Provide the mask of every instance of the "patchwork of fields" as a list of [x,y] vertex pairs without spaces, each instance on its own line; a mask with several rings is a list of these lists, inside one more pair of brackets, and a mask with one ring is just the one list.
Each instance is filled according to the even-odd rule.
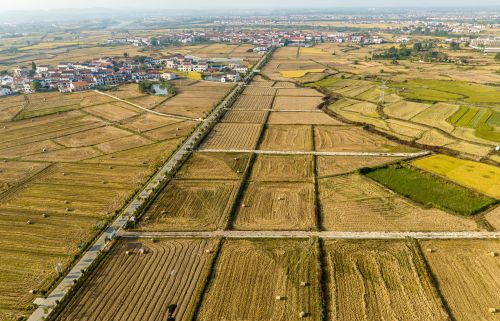
[[[3,139],[0,143],[0,228],[2,235],[0,274],[0,320],[11,320],[29,314],[27,309],[36,295],[44,294],[58,276],[56,269],[63,270],[87,245],[100,230],[108,223],[158,167],[174,152],[182,141],[196,126],[197,122],[151,114],[134,106],[94,92],[83,92],[74,94],[40,93],[6,98],[6,104],[1,104],[0,135]],[[226,95],[231,86],[179,81],[176,85],[179,94],[172,98],[145,95],[140,93],[136,84],[124,85],[109,94],[148,108],[175,113],[167,103],[172,99],[183,101],[185,105],[177,104],[181,115],[201,117]],[[210,99],[192,97],[192,93],[211,91]],[[199,189],[195,182],[186,189]],[[197,99],[198,103],[191,105],[192,99]]]
[[[321,45],[314,48],[283,47],[277,50],[260,75],[255,76],[191,155],[138,215],[137,220],[114,244],[53,320],[303,320],[496,320],[498,314],[488,311],[499,308],[499,240],[329,239],[325,233],[406,232],[483,232],[500,230],[498,166],[438,154],[422,156],[415,142],[486,156],[494,145],[483,141],[495,136],[496,111],[489,86],[460,83],[444,94],[442,80],[429,82],[409,81],[407,89],[391,83],[382,106],[377,106],[381,83],[351,77],[358,67],[340,72],[333,70],[350,59],[345,52],[333,55],[331,46]],[[0,254],[0,319],[13,319],[30,314],[26,307],[57,276],[54,267],[61,262],[64,267],[113,216],[179,144],[230,90],[228,85],[189,80],[174,81],[178,94],[170,98],[140,95],[134,85],[123,86],[109,94],[155,111],[194,119],[186,120],[154,114],[96,93],[84,93],[61,104],[62,96],[12,97],[0,109],[0,230],[2,236]],[[224,56],[229,52],[243,54],[246,46],[211,45],[188,48],[203,57]],[[325,96],[314,88],[296,86],[308,80],[340,96],[331,106],[323,106]],[[220,230],[234,230],[243,236],[217,239]],[[379,68],[378,62],[365,62],[367,68]],[[305,231],[315,231],[310,238],[299,234]],[[371,124],[370,131],[356,123]],[[264,231],[277,237],[262,238]],[[491,134],[476,134],[480,129]]]

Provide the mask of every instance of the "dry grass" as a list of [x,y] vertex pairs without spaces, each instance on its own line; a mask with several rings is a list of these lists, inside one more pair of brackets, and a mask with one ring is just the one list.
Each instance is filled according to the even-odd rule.
[[315,213],[313,184],[307,183],[275,182],[251,182],[248,187],[245,194],[234,225],[236,229],[247,230],[301,230],[314,228],[315,224],[314,213]]
[[[307,240],[232,240],[226,242],[223,246],[213,280],[203,301],[198,317],[199,321],[218,320],[244,320],[248,321],[277,320],[299,320],[299,312],[308,312],[307,320],[320,320],[319,311],[318,282],[316,274],[316,258],[317,253],[314,242]],[[300,282],[307,282],[308,286],[300,286]],[[276,296],[282,296],[283,300],[276,300]]]
[[455,319],[467,321],[486,320],[498,320],[498,314],[489,313],[489,308],[498,308],[500,304],[500,298],[498,294],[500,290],[500,261],[498,257],[490,256],[491,252],[499,252],[500,244],[499,240],[434,240],[420,242],[423,249],[432,249],[432,252],[424,251],[433,273],[437,278],[441,292],[448,304]]
[[294,151],[308,151],[312,150],[312,130],[311,126],[303,125],[268,125],[261,147],[262,150]]
[[477,225],[473,220],[453,215],[437,209],[427,209],[397,195],[378,184],[357,174],[350,174],[320,180],[320,200],[323,218],[323,225],[327,230],[342,231],[460,231],[477,230]]
[[174,180],[167,185],[160,193],[145,213],[138,229],[141,230],[177,231],[182,230],[213,230],[222,228],[227,225],[228,215],[237,192],[238,186],[238,182],[230,181],[205,181],[183,180]]
[[415,246],[408,241],[396,240],[387,241],[375,240],[357,240],[355,241],[331,241],[325,243],[329,285],[331,301],[329,305],[330,309],[331,320],[353,321],[358,320],[387,320],[395,318],[403,320],[449,320],[448,316],[427,272]]
[[[196,299],[201,295],[202,285],[206,279],[212,254],[205,251],[211,251],[216,247],[216,242],[212,240],[195,239],[162,240],[155,242],[145,239],[124,239],[114,246],[102,263],[90,276],[84,287],[75,296],[56,320],[84,320],[88,319],[123,320],[150,321],[162,319],[168,314],[168,305],[174,303],[176,307],[174,314],[175,319],[181,321],[190,320]],[[140,249],[146,249],[146,254],[140,254]],[[133,254],[126,255],[126,250]]]

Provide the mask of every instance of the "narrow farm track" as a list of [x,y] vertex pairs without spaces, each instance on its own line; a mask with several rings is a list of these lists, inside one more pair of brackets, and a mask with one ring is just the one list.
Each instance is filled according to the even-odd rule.
[[202,119],[198,119],[177,115],[176,114],[164,113],[160,112],[149,109],[146,108],[129,101],[125,100],[109,94],[96,90],[94,90],[96,93],[112,98],[116,100],[130,105],[140,109],[149,113],[155,114],[156,115],[163,116],[185,120],[198,121],[198,122],[202,121]]
[[217,231],[193,231],[171,232],[124,232],[122,236],[129,238],[145,237],[184,238],[212,238],[216,237],[233,238],[309,238],[316,237],[324,239],[403,239],[407,238],[422,239],[500,239],[500,232],[477,232],[473,231],[467,232],[386,232],[382,231],[378,232],[347,232],[325,231],[250,231],[228,230],[219,230]]
[[262,154],[285,155],[306,155],[329,156],[372,156],[401,157],[416,157],[425,156],[431,153],[428,151],[421,152],[415,153],[404,153],[398,152],[394,153],[384,152],[329,152],[307,151],[287,151],[265,150],[258,150],[236,149],[200,149],[196,152],[217,153],[249,153]]

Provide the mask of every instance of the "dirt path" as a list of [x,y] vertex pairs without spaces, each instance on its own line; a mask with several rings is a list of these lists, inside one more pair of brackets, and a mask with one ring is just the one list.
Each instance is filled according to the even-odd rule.
[[174,114],[164,113],[159,112],[149,109],[146,108],[131,102],[117,97],[110,94],[106,93],[96,90],[93,91],[97,93],[111,98],[112,98],[116,100],[130,105],[140,109],[142,110],[156,115],[163,116],[185,120],[197,121],[200,122],[204,120],[200,118],[196,119],[188,117],[178,115]]
[[415,153],[392,153],[370,152],[328,152],[306,151],[278,151],[260,150],[218,149],[201,149],[196,152],[217,153],[247,153],[264,154],[287,155],[306,155],[329,156],[364,156],[387,157],[416,157],[425,156],[431,153],[427,151]]
[[227,230],[218,230],[216,231],[190,231],[168,232],[131,232],[127,231],[122,234],[123,237],[146,237],[151,238],[155,237],[176,238],[213,238],[217,237],[232,238],[304,238],[317,237],[325,239],[403,239],[407,238],[422,239],[500,239],[500,232],[386,232],[382,231],[378,232],[348,232],[326,231],[249,231]]

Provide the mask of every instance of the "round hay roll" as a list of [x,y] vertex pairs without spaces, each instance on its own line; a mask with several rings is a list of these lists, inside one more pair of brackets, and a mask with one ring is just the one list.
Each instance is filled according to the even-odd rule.
[[498,255],[498,253],[496,252],[490,252],[490,256],[495,257],[499,256]]
[[435,251],[431,248],[427,248],[426,250],[428,253],[432,253]]
[[488,309],[489,313],[496,313],[499,311],[495,308],[490,308]]
[[131,251],[127,251],[129,250],[125,251],[126,256],[127,255],[131,255]]
[[299,313],[299,317],[302,318],[308,317],[306,316],[308,315],[307,312],[303,311],[302,311]]

